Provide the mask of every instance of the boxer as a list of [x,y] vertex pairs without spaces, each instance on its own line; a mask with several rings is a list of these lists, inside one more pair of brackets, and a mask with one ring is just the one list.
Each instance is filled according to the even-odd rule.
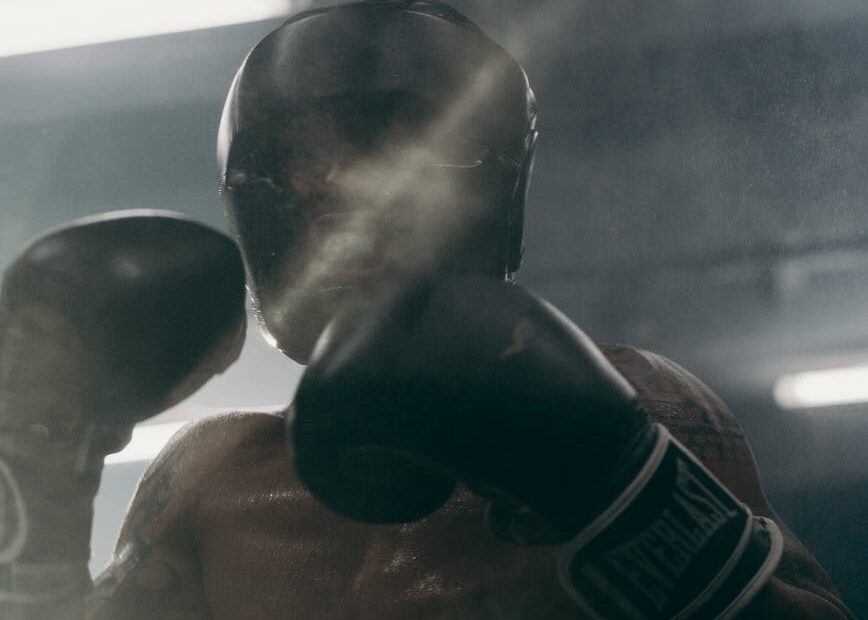
[[[20,617],[136,620],[147,618],[848,618],[847,610],[816,561],[774,514],[764,496],[747,442],[732,414],[697,378],[657,355],[624,346],[597,346],[554,307],[512,282],[521,261],[523,211],[536,140],[535,102],[522,68],[465,17],[437,1],[370,1],[297,14],[250,52],[231,86],[217,144],[222,195],[246,268],[247,282],[264,334],[287,355],[308,366],[293,404],[278,415],[237,413],[198,422],[176,436],[145,473],[129,510],[112,563],[91,587],[80,571],[87,554],[83,535],[68,553],[58,541],[87,520],[98,463],[90,468],[89,484],[79,484],[75,469],[46,459],[32,466],[15,461],[16,440],[2,451],[8,501],[3,605]],[[20,378],[4,387],[4,417],[13,437],[26,437],[32,418],[71,445],[65,452],[93,463],[126,438],[130,424],[168,405],[235,355],[238,281],[226,281],[226,300],[184,297],[189,269],[202,277],[189,287],[210,292],[234,261],[196,249],[215,240],[213,231],[199,230],[183,254],[174,233],[142,245],[154,257],[106,278],[100,265],[125,265],[115,254],[138,236],[102,228],[88,284],[40,266],[40,240],[7,272],[7,281],[30,283],[3,289],[3,325],[14,325],[32,290],[50,290],[47,305],[57,309],[57,323],[2,339],[4,374]],[[161,381],[144,380],[156,362],[126,364],[125,351],[142,347],[170,360],[188,350],[186,364],[167,364]],[[29,466],[70,490],[59,511],[29,478]],[[182,308],[204,317],[197,347],[177,339]],[[106,317],[89,290],[139,299]],[[81,248],[88,222],[57,232],[71,253]],[[41,375],[53,400],[45,406],[27,382]],[[113,441],[90,441],[93,419],[112,430]],[[141,299],[135,276],[159,283]],[[162,316],[166,332],[135,325]],[[21,515],[65,514],[52,522]]]

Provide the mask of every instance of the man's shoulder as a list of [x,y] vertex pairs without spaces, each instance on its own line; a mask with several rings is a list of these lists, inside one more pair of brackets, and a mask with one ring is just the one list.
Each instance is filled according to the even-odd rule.
[[272,445],[285,445],[284,434],[285,421],[281,411],[267,412],[242,412],[234,411],[201,418],[190,423],[179,431],[172,439],[164,451],[181,450],[200,459],[222,461],[239,451],[265,448]]
[[628,345],[600,345],[601,350],[610,362],[634,387],[643,408],[654,421],[664,425],[734,492],[760,514],[768,510],[766,500],[762,492],[753,456],[747,440],[735,415],[705,383],[675,362],[661,355]]
[[96,581],[92,603],[94,617],[176,617],[208,618],[195,545],[204,509],[216,498],[238,494],[239,480],[256,480],[249,472],[250,468],[285,458],[284,423],[280,415],[261,413],[229,413],[201,419],[191,423],[175,434],[148,467],[140,480],[120,533],[112,563]]
[[240,475],[244,469],[255,466],[258,461],[285,454],[284,423],[282,416],[275,413],[253,412],[232,412],[199,419],[190,423],[177,432],[149,465],[139,482],[121,538],[131,528],[135,531],[138,519],[148,522],[149,538],[160,538],[176,527],[187,522],[198,509],[205,489],[212,489],[223,480]]
[[285,448],[284,430],[285,424],[280,412],[227,412],[194,420],[179,430],[159,453],[145,473],[145,478],[154,471],[172,469],[189,478],[197,474],[206,475],[209,471],[222,469],[230,463],[237,463],[241,455],[247,453],[253,454],[266,452],[271,448]]
[[691,428],[701,428],[714,431],[735,438],[742,438],[742,432],[734,415],[713,390],[693,374],[675,362],[659,354],[635,347],[621,344],[604,344],[599,347],[612,365],[631,383],[644,407],[655,420],[664,424],[687,430]]

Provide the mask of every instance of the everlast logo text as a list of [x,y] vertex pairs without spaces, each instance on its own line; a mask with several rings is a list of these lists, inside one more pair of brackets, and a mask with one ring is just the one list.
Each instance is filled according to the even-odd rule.
[[695,556],[727,521],[741,514],[738,510],[724,504],[714,494],[705,481],[696,476],[690,464],[679,458],[676,462],[676,480],[668,506],[642,533],[625,544],[605,554],[604,563],[646,596],[659,611],[663,608],[676,582],[684,573]]

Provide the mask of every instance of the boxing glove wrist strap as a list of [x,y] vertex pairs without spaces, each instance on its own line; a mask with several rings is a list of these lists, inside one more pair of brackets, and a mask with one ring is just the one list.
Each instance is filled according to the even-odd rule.
[[662,425],[655,425],[656,441],[654,449],[640,472],[610,507],[597,517],[563,548],[558,574],[562,585],[577,604],[592,618],[644,620],[703,618],[726,620],[740,611],[762,587],[774,571],[781,556],[782,540],[778,527],[770,520],[753,517],[748,507],[738,500],[681,444]]
[[0,609],[4,609],[8,606],[38,606],[54,602],[60,602],[71,597],[82,598],[90,588],[91,582],[87,561],[76,562],[33,563],[23,562],[15,562],[0,564]]
[[[84,598],[91,585],[87,556],[87,546],[91,523],[90,500],[99,480],[89,480],[84,498],[75,497],[65,509],[37,511],[34,516],[27,508],[32,501],[39,508],[52,508],[52,493],[66,486],[79,487],[73,480],[57,484],[63,473],[49,467],[47,472],[37,472],[30,467],[16,468],[0,457],[0,616],[5,620],[71,620],[80,617]],[[20,482],[21,474],[26,484]]]

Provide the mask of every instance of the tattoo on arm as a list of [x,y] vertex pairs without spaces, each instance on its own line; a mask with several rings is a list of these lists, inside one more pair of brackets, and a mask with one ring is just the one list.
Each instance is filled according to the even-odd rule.
[[[755,513],[768,515],[776,520],[784,532],[785,544],[784,553],[775,575],[785,582],[814,593],[843,608],[836,589],[810,552],[774,513],[764,496],[754,460],[746,438],[734,415],[720,399],[696,377],[675,363],[658,355],[624,346],[611,345],[600,347],[608,359],[636,389],[642,406],[653,420],[663,424],[741,499],[748,502]],[[753,501],[749,501],[743,494],[749,494]]]
[[89,602],[89,620],[154,620],[168,616],[193,620],[205,620],[209,617],[199,588],[190,586],[189,581],[199,575],[193,564],[192,537],[185,535],[184,526],[187,522],[183,498],[177,496],[182,492],[176,487],[176,476],[185,450],[184,445],[176,440],[148,469],[141,480],[121,531],[112,563],[96,580]]
[[676,364],[658,355],[624,346],[609,345],[601,347],[608,359],[634,387],[644,408],[654,421],[664,424],[680,441],[706,464],[714,468],[714,464],[725,463],[755,467],[753,458],[742,430],[735,417],[721,400],[697,378]]
[[128,544],[146,545],[149,541],[149,531],[164,512],[171,498],[172,483],[176,475],[177,462],[180,456],[176,452],[181,450],[176,448],[163,460],[154,464],[146,471],[139,485],[119,537],[118,547]]

